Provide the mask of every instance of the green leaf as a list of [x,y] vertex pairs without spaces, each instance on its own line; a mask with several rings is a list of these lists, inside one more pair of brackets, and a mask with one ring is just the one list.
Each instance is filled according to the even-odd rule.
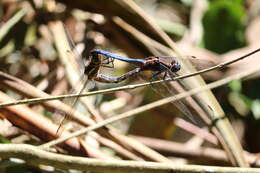
[[233,80],[233,81],[229,83],[229,85],[230,89],[234,92],[236,92],[240,93],[242,89],[242,85],[240,80]]
[[256,99],[258,100],[255,100],[252,102],[251,109],[252,112],[254,117],[255,117],[256,120],[259,120],[260,118],[260,100]]
[[245,11],[243,5],[240,0],[220,0],[216,1],[211,1],[209,8],[205,15],[203,19],[204,33],[204,43],[206,48],[210,50],[214,51],[218,53],[223,53],[229,50],[241,47],[245,44],[244,34],[245,26]]
[[181,0],[182,3],[188,6],[192,6],[193,2],[193,0]]
[[0,143],[10,144],[12,142],[6,138],[2,136],[0,136]]
[[246,104],[248,103],[245,98],[246,98],[246,97],[236,92],[231,92],[228,96],[229,103],[233,106],[233,107],[240,115],[245,116],[249,113],[250,109],[250,105]]

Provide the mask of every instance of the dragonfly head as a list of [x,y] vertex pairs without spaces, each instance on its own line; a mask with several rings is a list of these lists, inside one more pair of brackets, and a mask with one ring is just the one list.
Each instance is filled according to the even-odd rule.
[[180,70],[181,69],[181,65],[176,61],[175,60],[171,62],[170,67],[170,68],[172,72],[176,72]]

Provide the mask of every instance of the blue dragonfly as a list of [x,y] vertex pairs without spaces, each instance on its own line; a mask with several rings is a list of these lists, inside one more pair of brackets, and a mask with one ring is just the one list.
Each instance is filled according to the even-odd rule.
[[[181,68],[181,64],[172,57],[166,56],[151,56],[144,59],[135,59],[121,56],[102,49],[95,49],[90,52],[88,63],[85,67],[85,71],[83,72],[87,75],[89,79],[100,82],[105,83],[118,83],[130,78],[130,77],[135,76],[144,71],[149,71],[153,72],[151,80],[162,77],[161,79],[167,80],[169,79],[173,80],[177,76],[176,72],[178,72]],[[99,72],[100,67],[107,67],[114,68],[114,63],[113,65],[114,60],[123,61],[136,66],[134,69],[120,76],[116,77],[103,74]],[[168,83],[160,83],[155,85],[153,84],[151,85],[153,90],[158,93],[164,97],[166,97],[179,93]],[[182,101],[175,101],[173,104],[185,115],[194,123],[198,124],[193,117],[192,114],[187,107]],[[200,60],[194,59],[194,57],[189,59],[201,64]],[[213,63],[209,62],[202,62],[202,64],[207,64],[207,66]]]

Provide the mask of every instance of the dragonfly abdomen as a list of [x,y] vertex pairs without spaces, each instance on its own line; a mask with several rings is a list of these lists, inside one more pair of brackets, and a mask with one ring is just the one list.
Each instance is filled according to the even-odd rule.
[[99,49],[95,49],[93,50],[89,53],[93,56],[95,56],[102,55],[110,58],[115,59],[126,62],[136,64],[143,64],[144,62],[144,60],[142,59],[134,59],[125,57],[118,55],[115,54],[104,50]]

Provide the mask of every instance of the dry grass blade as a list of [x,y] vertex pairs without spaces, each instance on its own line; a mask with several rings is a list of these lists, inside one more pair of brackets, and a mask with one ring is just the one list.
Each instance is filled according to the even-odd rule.
[[[57,127],[58,126],[54,124],[49,120],[43,116],[33,111],[29,108],[23,105],[17,105],[17,106],[2,108],[0,112],[2,116],[9,120],[11,122],[22,129],[36,136],[44,141],[47,141],[55,139],[59,137],[60,136],[57,136],[55,132]],[[82,147],[78,139],[75,138],[68,141],[61,145],[63,148],[72,154],[86,156],[87,152],[85,151],[84,147]],[[12,99],[3,93],[0,93],[0,102],[2,102],[8,100],[12,100]],[[63,136],[67,136],[69,132],[64,132]]]

